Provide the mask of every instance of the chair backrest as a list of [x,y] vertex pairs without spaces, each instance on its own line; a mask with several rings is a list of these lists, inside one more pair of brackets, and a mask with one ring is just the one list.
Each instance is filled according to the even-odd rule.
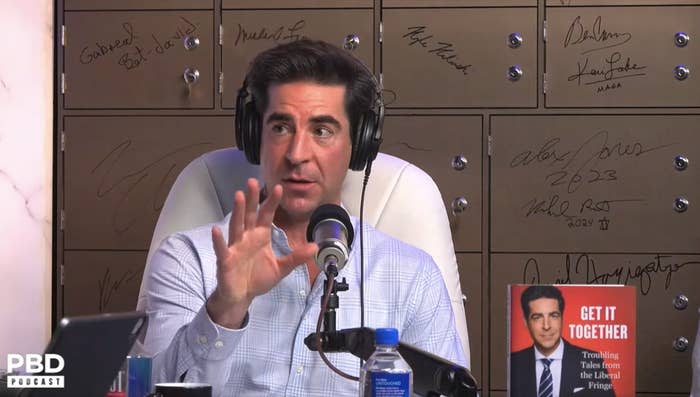
[[[379,230],[423,250],[433,257],[441,271],[449,292],[455,316],[457,327],[468,362],[470,355],[469,341],[459,276],[451,233],[445,207],[436,184],[424,171],[406,161],[380,152],[373,164],[366,192],[364,220]],[[163,207],[156,225],[148,255],[147,263],[164,238],[176,232],[218,221],[231,211],[233,191],[245,188],[247,179],[251,177],[261,179],[259,167],[247,163],[244,153],[235,148],[226,148],[207,153],[195,159],[182,171],[171,189]],[[341,193],[342,203],[351,215],[359,217],[359,205],[364,171],[348,171]],[[138,307],[142,307],[143,290],[140,292]]]

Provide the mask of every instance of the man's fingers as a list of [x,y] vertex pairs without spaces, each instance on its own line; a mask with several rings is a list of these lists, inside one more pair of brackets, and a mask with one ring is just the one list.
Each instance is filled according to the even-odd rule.
[[281,200],[282,194],[282,185],[276,185],[269,191],[269,195],[260,207],[257,220],[257,226],[270,226],[273,220],[275,212]]
[[315,266],[315,255],[319,247],[314,243],[308,243],[296,248],[291,254],[278,258],[278,264],[286,276],[294,267],[305,263],[309,266]]
[[259,200],[259,195],[260,191],[259,186],[257,180],[253,178],[249,178],[247,182],[248,192],[246,198],[246,202],[244,222],[244,230],[250,230],[256,226],[257,214],[257,208]]
[[228,245],[224,238],[223,233],[219,227],[213,225],[212,230],[212,241],[215,253],[219,262],[221,262],[227,257],[228,253]]
[[234,206],[229,225],[229,237],[228,244],[231,245],[235,243],[241,239],[244,227],[245,207],[246,199],[242,191],[236,191],[234,198]]

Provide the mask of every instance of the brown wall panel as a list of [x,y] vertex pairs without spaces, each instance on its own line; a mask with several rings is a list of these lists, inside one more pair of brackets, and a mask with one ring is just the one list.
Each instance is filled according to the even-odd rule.
[[[234,144],[232,109],[247,66],[257,52],[298,37],[320,38],[342,47],[346,35],[358,34],[361,43],[354,53],[371,69],[381,72],[388,110],[382,150],[415,163],[433,177],[442,193],[452,228],[470,336],[472,371],[483,388],[482,396],[506,397],[505,285],[515,282],[627,283],[638,287],[638,396],[650,397],[686,396],[690,387],[690,352],[696,334],[700,261],[697,207],[700,199],[700,175],[695,164],[700,154],[700,84],[698,80],[700,21],[700,0],[495,0],[220,0],[59,0],[56,5],[57,83],[65,71],[65,95],[57,88],[57,131],[65,131],[65,152],[57,150],[59,168],[57,211],[65,210],[65,228],[57,227],[56,272],[64,264],[65,286],[58,286],[56,317],[134,309],[147,251],[161,204],[179,171],[199,153]],[[692,73],[683,82],[674,78],[673,67],[684,63]],[[449,211],[453,200],[461,195],[469,202],[458,216]],[[675,352],[670,346],[681,335],[692,343],[686,352]],[[199,81],[188,86],[182,76],[187,67],[199,70]],[[690,298],[687,310],[676,310],[671,302],[682,293]],[[525,74],[516,82],[507,80],[507,68],[518,65]],[[683,30],[691,37],[685,48],[674,45],[674,34]],[[188,34],[198,37],[200,46],[188,52],[182,39]],[[687,212],[674,211],[674,200],[682,196],[690,202]],[[673,164],[678,154],[690,159],[686,170],[678,170]],[[451,164],[457,154],[468,160],[463,170],[455,170]],[[508,47],[509,34],[520,33],[522,46]],[[61,46],[61,24],[65,25],[65,44]],[[484,152],[488,132],[490,157]]]
[[[618,5],[622,6],[633,5],[667,5],[671,2],[662,0],[635,0],[631,2],[628,0],[545,0],[546,5],[552,7],[557,6],[561,7],[572,6],[595,6]],[[697,0],[672,0],[673,5],[696,5],[700,4]]]
[[[424,170],[434,179],[442,194],[451,224],[454,244],[457,251],[481,251],[482,177],[482,116],[387,116],[384,123],[383,142],[380,150],[411,162]],[[451,211],[453,200],[460,197],[466,198],[468,204],[464,211],[456,214]],[[451,164],[454,157],[462,154],[468,162],[462,171],[454,169]]]
[[[692,76],[700,65],[700,53],[696,42],[700,29],[700,7],[562,7],[547,9],[546,80],[546,107],[700,107],[700,80]],[[674,75],[674,69],[679,65],[685,65],[690,71],[690,77],[680,81]],[[674,35],[678,32],[686,32],[691,38],[684,47],[678,47],[674,42]]]
[[304,37],[324,40],[342,47],[346,35],[354,34],[360,37],[360,45],[353,51],[371,70],[373,55],[373,15],[371,9],[335,10],[313,10],[253,10],[223,11],[223,26],[224,30],[222,55],[223,59],[222,69],[224,73],[224,91],[222,97],[222,107],[234,108],[237,94],[249,65],[256,54],[275,45]]
[[[588,254],[584,253],[550,254],[529,253],[525,254],[491,254],[491,341],[506,341],[506,285],[514,283],[520,283],[625,284],[637,287],[637,392],[648,393],[687,393],[690,387],[691,372],[690,361],[693,341],[697,328],[697,308],[700,301],[700,291],[697,287],[697,282],[700,278],[700,255],[628,254]],[[507,343],[491,343],[491,370],[492,388],[506,390],[506,373]],[[681,353],[673,349],[673,340],[682,336],[690,340],[690,347]],[[679,310],[674,307],[673,301],[681,293],[689,298],[690,303],[687,309]],[[563,320],[566,324],[566,312]]]
[[[150,108],[212,108],[214,91],[213,46],[213,13],[206,11],[115,11],[111,12],[65,12],[66,40],[64,58],[65,84],[64,105],[66,109],[85,109],[106,108],[127,109]],[[199,46],[188,51],[183,43],[186,37],[199,38]],[[184,73],[188,69],[199,74],[195,82],[189,84],[185,83]]]
[[[386,95],[387,106],[401,108],[444,107],[456,108],[467,107],[534,107],[537,103],[537,32],[537,8],[458,8],[454,9],[387,9],[383,11],[383,26],[384,32],[382,58],[383,87],[395,95]],[[512,33],[519,33],[523,40],[520,48],[509,48],[508,39]],[[508,79],[508,68],[517,66],[524,72],[517,82]]]
[[125,10],[152,9],[213,9],[214,4],[214,0],[150,0],[146,1],[142,0],[103,0],[99,1],[89,0],[64,0],[64,6],[65,10]]
[[373,0],[285,0],[267,0],[263,2],[258,0],[222,0],[222,9],[256,9],[279,8],[304,8],[308,7],[329,8],[373,8]]
[[[700,156],[700,136],[696,132],[700,121],[698,116],[587,116],[495,116],[491,119],[492,157],[491,201],[492,205],[492,246],[495,251],[525,251],[548,252],[575,251],[613,252],[650,251],[696,253],[700,244],[700,234],[692,232],[700,222],[700,213],[693,208],[700,197],[700,175],[692,161]],[[674,167],[674,157],[681,154],[690,160],[687,170],[680,171]],[[690,203],[686,212],[674,211],[674,199],[684,196]]]
[[64,316],[71,316],[113,312],[131,311],[135,309],[137,298],[145,264],[146,252],[126,252],[66,251],[64,258]]
[[148,249],[153,229],[163,203],[172,184],[179,173],[193,158],[205,152],[233,144],[232,117],[223,117],[66,117],[65,122],[65,184],[64,189],[65,211],[65,231],[64,248],[69,249]]
[[480,384],[484,378],[484,374],[482,362],[484,355],[488,353],[484,347],[486,345],[483,341],[482,333],[484,296],[482,286],[482,273],[481,269],[482,259],[482,254],[471,254],[457,253],[457,260],[459,271],[461,288],[463,293],[467,298],[465,302],[465,311],[469,334],[471,371],[473,375]]
[[383,0],[382,7],[387,8],[417,7],[422,8],[447,7],[520,7],[524,6],[535,7],[537,6],[537,0],[432,0],[428,1],[422,0]]

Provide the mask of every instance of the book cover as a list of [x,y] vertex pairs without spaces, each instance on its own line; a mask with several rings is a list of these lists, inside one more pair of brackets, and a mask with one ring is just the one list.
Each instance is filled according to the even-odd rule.
[[622,397],[635,397],[636,335],[636,289],[630,286],[604,285],[518,285],[509,285],[508,298],[508,396],[513,397],[589,396]]

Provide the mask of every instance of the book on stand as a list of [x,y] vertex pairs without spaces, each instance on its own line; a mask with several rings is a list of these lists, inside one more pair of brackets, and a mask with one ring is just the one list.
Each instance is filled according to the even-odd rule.
[[636,343],[636,289],[630,286],[608,285],[532,285],[517,284],[508,286],[507,314],[508,354],[508,396],[513,397],[537,397],[540,389],[556,388],[560,397],[576,396],[635,397]]

